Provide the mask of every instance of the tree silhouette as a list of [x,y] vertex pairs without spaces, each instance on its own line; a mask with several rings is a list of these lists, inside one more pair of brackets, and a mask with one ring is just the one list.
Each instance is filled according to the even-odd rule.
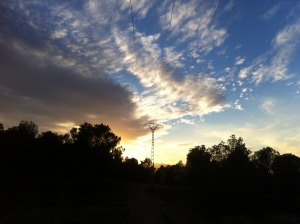
[[21,121],[17,128],[20,135],[25,137],[28,138],[34,139],[38,134],[38,127],[34,122],[30,121]]
[[98,148],[110,152],[120,143],[121,139],[121,138],[115,135],[111,130],[108,125],[101,124],[99,125],[97,124],[93,126],[92,124],[86,122],[82,124],[81,124],[79,128],[80,129],[74,128],[72,128],[70,132],[72,139],[74,144],[78,145],[81,147],[94,148]]
[[44,146],[50,146],[54,148],[58,146],[63,144],[64,142],[64,136],[58,134],[50,131],[48,131],[40,134],[37,139],[38,143]]
[[210,164],[211,158],[212,157],[207,148],[203,145],[199,146],[197,146],[191,149],[190,150],[187,156],[187,164],[186,162],[187,175],[189,182],[197,184],[201,183],[203,185],[208,183],[208,177],[210,176],[211,172],[211,168]]
[[[149,158],[142,160],[139,165],[137,158],[123,158],[124,147],[119,146],[121,138],[112,132],[108,125],[84,123],[77,128],[72,128],[68,134],[59,134],[49,131],[38,134],[38,126],[31,121],[21,121],[17,126],[6,129],[0,122],[0,173],[3,183],[0,187],[1,192],[8,192],[13,195],[17,192],[26,192],[21,196],[27,200],[31,198],[41,198],[40,203],[55,203],[63,198],[63,203],[72,204],[72,200],[77,197],[90,198],[86,204],[94,203],[95,195],[105,195],[110,188],[119,189],[119,185],[124,186],[134,186],[128,190],[134,192],[140,184],[146,186],[147,192],[140,192],[142,197],[150,192],[172,206],[173,202],[179,203],[179,198],[184,199],[184,203],[205,218],[243,215],[260,216],[276,213],[298,214],[300,209],[300,158],[292,154],[286,154],[280,155],[274,148],[266,147],[253,153],[247,148],[242,138],[231,135],[228,140],[208,148],[204,145],[199,145],[192,148],[188,151],[186,166],[181,161],[174,165],[168,165],[155,169]],[[90,196],[91,189],[97,189],[97,194]],[[109,183],[109,188],[104,184]]]
[[268,174],[271,174],[272,172],[272,166],[274,159],[280,155],[277,151],[270,147],[267,147],[255,152],[252,157],[252,160],[257,169],[261,170],[261,171],[265,170]]
[[6,130],[5,132],[5,136],[6,142],[10,142],[10,143],[15,145],[28,144],[33,142],[36,137],[38,133],[38,126],[34,123],[31,121],[21,121],[18,126],[12,127]]
[[219,163],[226,159],[229,153],[230,153],[229,148],[229,146],[225,144],[226,143],[222,141],[217,145],[215,145],[209,148],[208,149],[208,150],[211,155],[211,159],[216,162]]
[[249,167],[250,165],[250,161],[249,156],[252,152],[246,148],[245,143],[244,143],[242,138],[240,137],[237,139],[233,134],[228,140],[227,142],[228,146],[228,150],[229,152],[227,157],[225,161],[224,162],[224,167],[230,170],[227,171],[232,174],[237,173],[235,174],[240,175],[238,174],[245,175],[240,172],[246,171]]
[[139,165],[142,169],[141,170],[141,178],[144,182],[148,182],[153,180],[154,177],[155,167],[154,167],[150,158],[145,158],[142,162],[141,160]]
[[140,162],[140,165],[144,168],[151,169],[149,168],[153,167],[153,165],[150,158],[145,158],[144,160]]
[[297,177],[300,173],[300,158],[292,154],[288,153],[289,154],[284,154],[280,156],[276,156],[272,164],[272,170],[274,171],[274,175],[278,176],[285,179],[292,179]]
[[184,163],[183,165],[182,161],[179,161],[177,164],[173,165],[162,166],[157,169],[155,173],[155,177],[154,178],[156,183],[159,183],[163,185],[174,185],[178,186],[180,185],[184,185],[186,181],[185,179],[186,179],[185,175],[186,175]]

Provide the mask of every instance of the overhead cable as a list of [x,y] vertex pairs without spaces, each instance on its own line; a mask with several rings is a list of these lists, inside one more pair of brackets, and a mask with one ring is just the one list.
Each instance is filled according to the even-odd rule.
[[197,50],[198,51],[200,51],[203,45],[204,41],[205,40],[208,33],[213,22],[218,11],[221,4],[222,0],[219,0],[219,2],[213,16],[207,29],[205,35],[202,40]]
[[173,14],[175,2],[175,0],[173,0],[172,7],[171,15],[170,22],[168,30],[167,42],[168,40],[171,32],[171,28],[172,22]]
[[132,30],[134,42],[134,48],[136,48],[136,44],[135,29],[134,22],[133,11],[132,4],[131,0],[130,0],[130,4],[131,16]]

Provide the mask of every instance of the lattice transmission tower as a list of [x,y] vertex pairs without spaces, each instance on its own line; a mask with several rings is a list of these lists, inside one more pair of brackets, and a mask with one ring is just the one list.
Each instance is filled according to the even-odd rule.
[[154,165],[154,136],[155,130],[162,128],[163,128],[163,126],[159,124],[155,123],[147,123],[149,124],[145,125],[145,127],[150,128],[150,129],[152,133],[152,137],[151,152],[151,161],[153,167]]

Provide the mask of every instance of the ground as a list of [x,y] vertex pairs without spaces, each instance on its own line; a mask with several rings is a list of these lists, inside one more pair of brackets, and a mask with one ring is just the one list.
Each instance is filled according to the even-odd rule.
[[46,189],[40,190],[38,186],[35,187],[31,184],[17,186],[6,191],[1,190],[1,210],[0,223],[3,224],[69,224],[100,224],[104,223],[145,224],[178,224],[192,223],[232,224],[236,223],[243,224],[251,224],[258,223],[265,224],[270,223],[274,224],[278,223],[295,224],[299,221],[295,218],[280,214],[268,217],[261,221],[251,221],[242,217],[225,217],[219,220],[210,221],[206,221],[195,211],[187,204],[193,199],[191,189],[183,187],[162,186],[153,184],[142,184],[107,181],[105,182],[100,182],[94,185],[87,183],[82,183],[74,187],[70,186],[66,187],[57,194]]

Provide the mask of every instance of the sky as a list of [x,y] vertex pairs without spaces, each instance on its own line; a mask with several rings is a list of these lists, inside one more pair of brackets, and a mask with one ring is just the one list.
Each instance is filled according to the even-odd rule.
[[196,145],[205,145],[209,147],[227,139],[233,134],[244,139],[247,147],[253,152],[267,146],[272,147],[281,153],[291,153],[300,156],[300,12],[300,0],[213,0],[209,1],[201,0],[96,0],[82,1],[40,0],[16,1],[7,0],[0,3],[0,121],[8,128],[16,125],[22,120],[34,121],[39,127],[40,132],[49,130],[59,133],[68,133],[71,128],[86,122],[97,124],[103,123],[109,125],[114,133],[122,138],[121,144],[125,149],[124,156],[132,157],[142,160],[151,155],[151,133],[146,124],[154,122],[164,127],[155,131],[155,163],[174,164],[181,160],[185,162],[188,151]]

